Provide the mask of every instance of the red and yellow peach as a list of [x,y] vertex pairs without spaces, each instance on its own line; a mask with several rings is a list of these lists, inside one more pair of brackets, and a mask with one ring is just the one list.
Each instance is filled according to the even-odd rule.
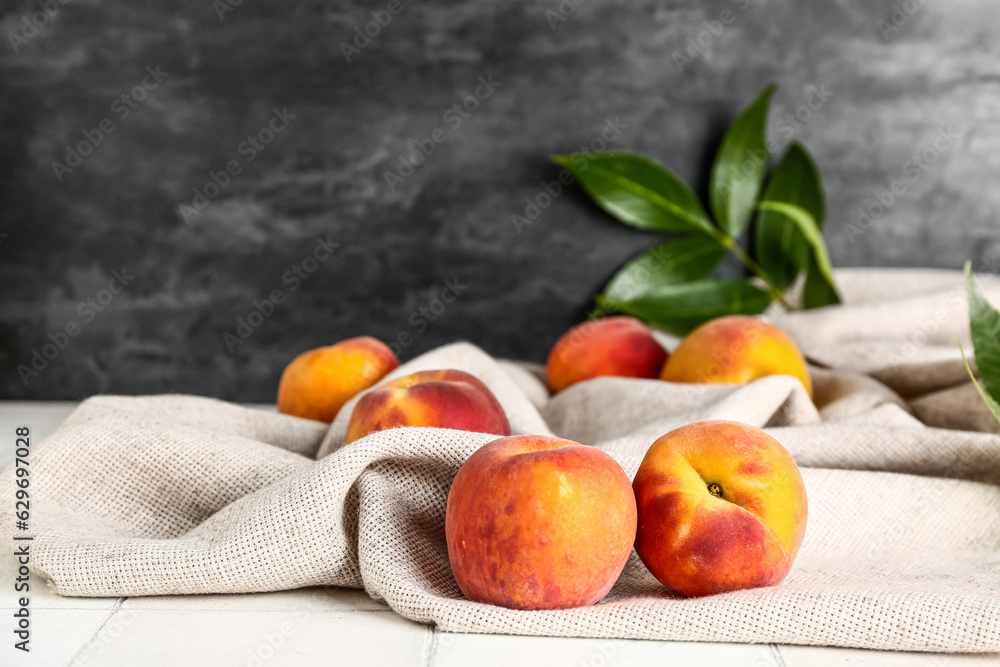
[[638,515],[635,551],[653,575],[669,588],[685,596],[699,596],[777,584],[787,575],[803,540],[807,518],[807,498],[800,472],[790,454],[773,438],[753,426],[737,422],[714,420],[689,424],[660,437],[648,450],[633,481]]
[[613,316],[602,319],[585,322],[572,328],[559,339],[550,352],[546,366],[546,379],[551,392],[557,393],[576,383],[602,376],[612,376],[642,378],[657,378],[667,358],[667,352],[656,340],[647,326],[635,318],[624,316]]
[[279,384],[277,400],[277,408],[280,413],[331,423],[343,405],[355,395],[375,384],[400,364],[399,360],[389,347],[375,338],[363,336],[345,340],[333,345],[310,350],[299,355],[285,368]]
[[481,447],[469,458],[456,475],[448,497],[446,515],[446,535],[450,564],[459,587],[467,599],[517,609],[560,609],[594,604],[603,598],[615,583],[631,551],[636,529],[636,505],[628,477],[618,463],[602,450],[555,437],[524,435],[498,439]]
[[750,316],[735,315],[721,317],[702,324],[685,337],[664,365],[660,376],[664,381],[684,383],[717,383],[744,384],[765,376],[781,374],[794,376],[801,381],[808,394],[812,397],[812,383],[805,359],[792,339],[779,328]]
[[400,427],[436,427],[495,434],[503,436],[510,435],[510,427],[504,410],[488,387],[475,376],[460,370],[445,369],[417,372],[388,382],[364,395],[356,404],[350,418],[347,431],[347,443],[352,442],[377,431]]

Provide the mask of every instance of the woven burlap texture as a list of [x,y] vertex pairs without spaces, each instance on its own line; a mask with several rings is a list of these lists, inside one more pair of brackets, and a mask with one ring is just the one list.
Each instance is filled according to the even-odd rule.
[[[549,399],[535,367],[494,359],[468,342],[438,348],[399,367],[392,377],[423,369],[458,368],[474,374],[488,384],[506,409],[514,433],[554,434],[607,450],[632,476],[652,440],[678,426],[701,419],[729,418],[760,426],[786,446],[801,467],[809,498],[809,523],[803,547],[788,578],[779,586],[694,599],[679,598],[655,581],[633,554],[612,592],[596,606],[560,611],[515,611],[463,600],[449,569],[443,525],[449,482],[469,455],[495,436],[439,429],[406,428],[381,432],[345,446],[346,425],[355,398],[330,426],[206,398],[170,395],[146,397],[97,396],[86,401],[31,455],[32,565],[63,596],[123,596],[270,591],[320,585],[362,588],[407,618],[460,632],[849,646],[879,649],[977,652],[1000,651],[1000,435],[965,376],[955,334],[969,335],[961,277],[957,272],[854,270],[838,272],[845,305],[812,311],[776,314],[772,318],[798,341],[814,366],[815,404],[793,377],[772,376],[744,386],[679,384],[608,377],[580,384]],[[0,516],[0,535],[13,547],[13,500]],[[14,469],[0,475],[0,498],[14,499]],[[981,284],[988,299],[1000,305],[1000,284],[984,276]]]

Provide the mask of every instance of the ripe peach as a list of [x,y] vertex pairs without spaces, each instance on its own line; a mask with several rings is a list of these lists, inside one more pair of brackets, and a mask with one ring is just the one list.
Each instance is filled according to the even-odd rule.
[[458,471],[449,492],[446,513],[446,536],[451,567],[462,593],[471,600],[517,609],[559,609],[595,604],[612,588],[631,551],[636,525],[636,507],[628,476],[616,461],[600,449],[557,438],[532,434],[496,439],[477,450]]
[[557,341],[549,354],[546,367],[547,384],[552,392],[556,393],[576,383],[601,376],[613,376],[647,378],[657,378],[668,356],[666,351],[656,340],[647,326],[635,318],[624,316],[613,316],[597,320],[585,322],[572,328]]
[[662,369],[661,379],[671,382],[694,383],[720,383],[743,384],[768,375],[784,374],[796,377],[802,382],[808,394],[812,397],[812,383],[805,360],[793,340],[779,328],[750,316],[735,315],[721,317],[702,324],[684,338]]
[[638,511],[638,525],[635,550],[645,565],[660,582],[684,596],[699,596],[777,584],[787,576],[805,533],[807,514],[806,492],[797,465],[784,447],[758,428],[733,421],[711,420],[683,426],[659,438],[646,453],[633,482]]
[[346,442],[350,443],[376,431],[399,427],[433,427],[472,431],[507,436],[511,431],[503,408],[485,384],[470,374],[459,370],[447,369],[417,372],[388,382],[362,397],[355,406],[348,425]]
[[280,413],[331,423],[342,406],[355,395],[372,386],[399,365],[399,360],[389,347],[375,338],[363,336],[345,340],[330,346],[322,347],[305,352],[296,357],[284,370],[278,387],[277,408]]

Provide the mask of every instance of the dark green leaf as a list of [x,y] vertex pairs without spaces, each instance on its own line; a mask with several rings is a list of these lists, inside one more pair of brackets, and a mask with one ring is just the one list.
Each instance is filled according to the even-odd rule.
[[757,314],[763,312],[771,302],[770,294],[746,279],[723,279],[664,285],[628,301],[610,303],[601,295],[597,301],[602,305],[634,316],[663,329],[682,335],[710,319],[731,314]]
[[986,300],[979,291],[972,276],[971,262],[967,262],[965,269],[969,307],[971,336],[974,347],[975,360],[979,375],[994,401],[1000,397],[1000,314]]
[[689,187],[677,176],[666,168],[640,155],[618,152],[560,155],[553,156],[554,161],[570,170],[599,206],[623,222],[641,229],[672,232],[707,232],[712,226],[703,207]]
[[[810,268],[811,248],[793,221],[783,214],[763,210],[758,214],[755,231],[757,260],[774,287],[783,291],[793,284],[800,273]],[[821,229],[825,211],[824,197],[817,169],[804,148],[799,143],[792,143],[770,176],[763,199],[767,201],[790,203],[801,207],[811,214],[816,223],[817,228]]]
[[806,210],[799,206],[782,202],[763,201],[757,206],[761,211],[772,212],[783,216],[795,225],[798,231],[811,249],[811,262],[815,264],[815,277],[811,285],[807,275],[806,291],[810,300],[814,303],[819,300],[827,300],[823,305],[841,302],[836,289],[833,268],[828,255],[823,237],[813,216]]
[[708,277],[726,255],[727,249],[712,238],[704,236],[693,236],[673,240],[654,246],[626,264],[611,280],[605,288],[604,296],[609,302],[628,301],[660,286],[701,280]]
[[963,361],[968,374],[977,391],[996,420],[1000,421],[1000,406],[983,388],[977,379],[969,363],[960,339],[959,340],[959,345]]
[[738,237],[748,226],[768,165],[768,154],[766,146],[766,126],[770,99],[775,89],[772,84],[734,122],[728,130],[717,153],[710,177],[710,207],[721,229],[734,238]]
[[815,258],[810,256],[809,264],[803,289],[803,309],[818,308],[841,303],[840,296],[833,282],[829,282]]

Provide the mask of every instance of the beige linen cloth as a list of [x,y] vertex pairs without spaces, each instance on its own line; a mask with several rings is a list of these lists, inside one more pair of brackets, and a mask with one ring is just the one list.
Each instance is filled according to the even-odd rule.
[[[331,426],[194,396],[94,397],[84,402],[46,442],[34,445],[31,458],[32,566],[63,596],[116,596],[267,591],[320,585],[362,588],[408,618],[458,632],[826,645],[902,650],[1000,652],[1000,435],[969,383],[960,361],[956,333],[967,339],[967,312],[960,273],[940,271],[840,270],[845,306],[773,316],[798,342],[814,365],[815,405],[794,378],[776,375],[745,386],[681,385],[649,380],[605,378],[579,384],[550,399],[531,366],[495,360],[468,342],[436,349],[398,368],[393,377],[423,369],[456,368],[473,373],[490,386],[508,413],[513,432],[557,435],[608,450],[632,476],[652,440],[681,424],[712,418],[734,419],[762,427],[786,446],[802,468],[809,498],[809,524],[802,549],[788,578],[779,586],[694,599],[677,597],[658,583],[633,554],[612,592],[596,606],[558,611],[517,611],[466,601],[449,572],[443,517],[450,481],[466,457],[495,436],[448,430],[413,428],[383,431],[345,447],[346,426],[355,398]],[[0,531],[8,546],[14,546],[12,502],[3,502]],[[0,498],[14,498],[14,473],[10,467],[0,477]],[[982,277],[986,297],[1000,306],[1000,282]]]

